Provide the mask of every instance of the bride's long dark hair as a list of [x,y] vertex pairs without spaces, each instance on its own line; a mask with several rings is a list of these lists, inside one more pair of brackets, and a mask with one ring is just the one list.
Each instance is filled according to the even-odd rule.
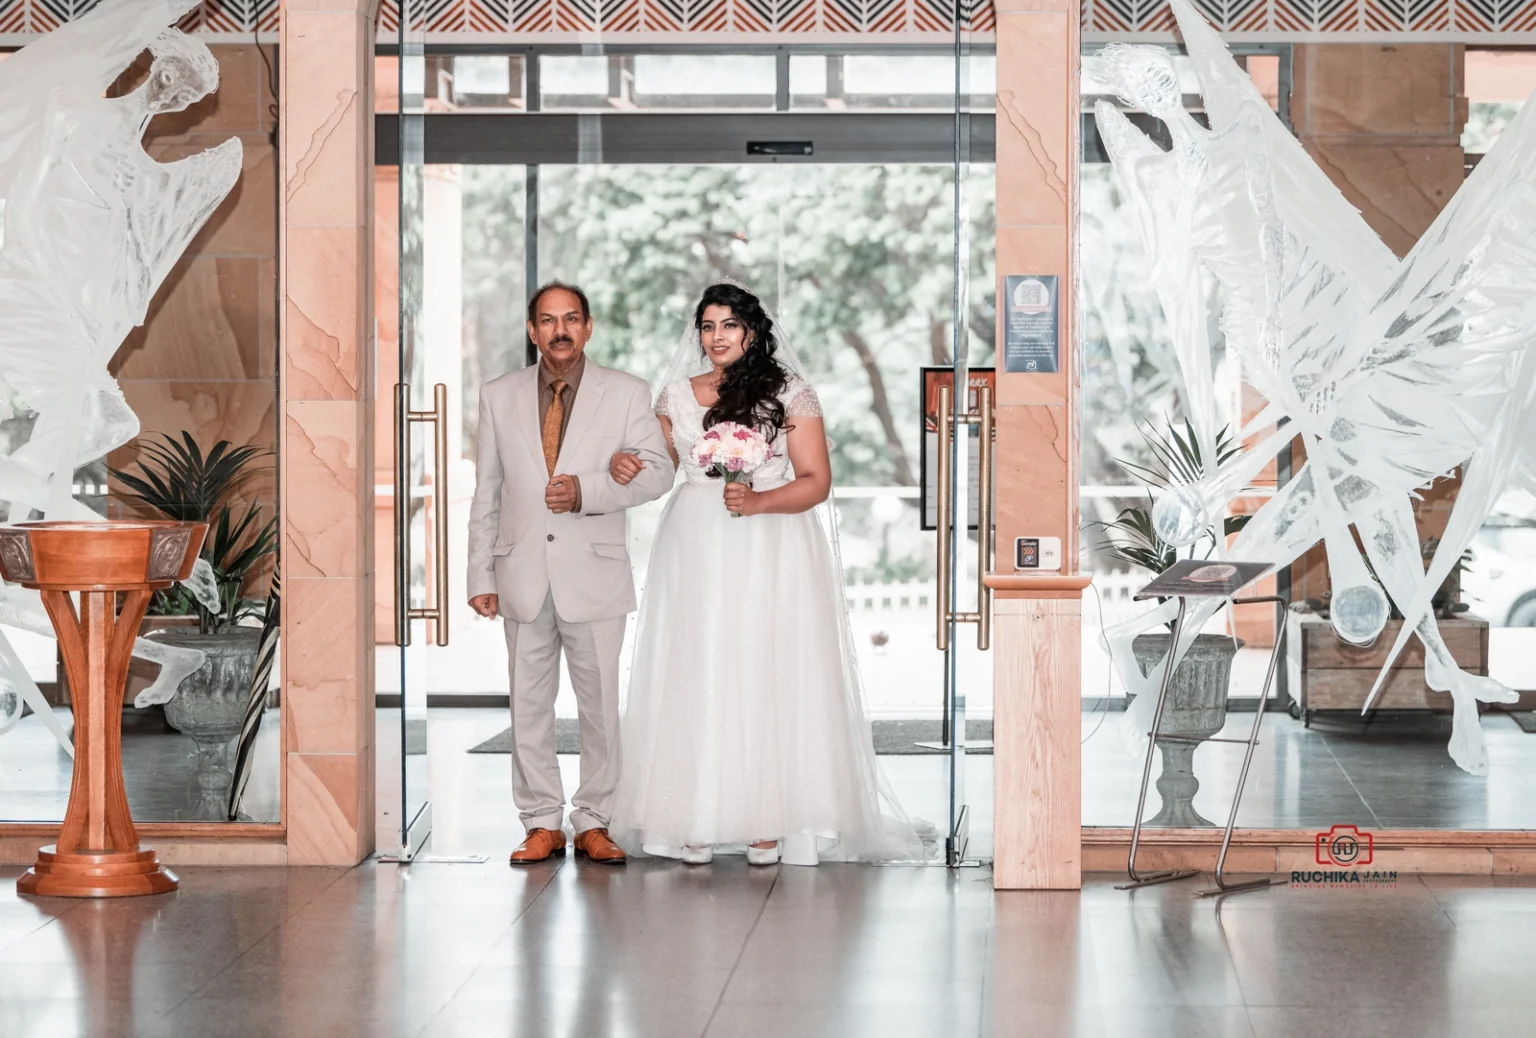
[[706,413],[703,425],[707,428],[726,421],[757,428],[771,440],[786,426],[785,407],[779,398],[788,384],[788,372],[775,358],[777,347],[771,321],[757,296],[735,285],[717,284],[706,289],[695,311],[695,327],[700,330],[706,308],[720,305],[731,310],[747,331],[747,348],[741,357],[725,369],[718,390],[718,400]]

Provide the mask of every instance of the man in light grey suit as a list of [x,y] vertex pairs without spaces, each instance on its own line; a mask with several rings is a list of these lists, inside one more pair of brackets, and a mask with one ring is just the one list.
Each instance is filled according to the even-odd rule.
[[[517,865],[564,854],[564,791],[555,750],[554,709],[562,651],[578,702],[581,754],[580,782],[570,814],[577,854],[605,864],[623,864],[624,854],[606,833],[620,772],[619,719],[619,663],[627,616],[637,605],[626,541],[626,510],[662,496],[673,486],[675,472],[644,380],[590,362],[583,355],[593,327],[586,295],[575,287],[554,282],[537,291],[528,306],[528,334],[539,351],[540,363],[490,380],[481,390],[476,466],[477,482],[470,515],[467,585],[472,606],[481,616],[504,619],[511,685],[513,795],[528,834],[510,858]],[[618,450],[639,454],[643,471],[624,486],[609,475],[609,461]]]

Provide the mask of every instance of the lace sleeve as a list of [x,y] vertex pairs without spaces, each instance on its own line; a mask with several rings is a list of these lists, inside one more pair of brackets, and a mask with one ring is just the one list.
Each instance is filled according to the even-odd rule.
[[817,395],[813,387],[807,383],[798,380],[789,387],[786,415],[790,417],[823,417],[823,412]]
[[653,413],[658,416],[665,417],[668,412],[668,391],[667,387],[663,387],[656,399],[653,409]]

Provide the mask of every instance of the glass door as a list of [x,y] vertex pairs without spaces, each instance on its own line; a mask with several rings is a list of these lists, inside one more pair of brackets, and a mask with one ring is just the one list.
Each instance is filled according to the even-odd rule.
[[[441,506],[446,400],[440,385],[432,395],[434,406],[429,410],[415,407],[425,372],[423,329],[425,266],[425,76],[424,37],[417,7],[407,0],[402,5],[398,67],[399,156],[398,169],[398,288],[399,310],[397,373],[388,404],[393,410],[393,469],[394,641],[397,652],[399,700],[396,716],[390,718],[387,709],[380,725],[381,763],[398,753],[398,801],[390,796],[390,784],[381,782],[381,821],[394,831],[379,831],[380,846],[395,849],[385,860],[411,862],[419,854],[432,829],[432,813],[428,790],[427,659],[429,635],[440,644],[448,643],[440,579],[429,581],[429,571],[442,576],[442,551],[428,551],[427,530],[433,527],[435,547],[446,539]],[[418,424],[430,428],[434,449],[429,453],[414,432]]]
[[972,299],[978,245],[990,246],[991,164],[973,163],[972,103],[986,76],[971,47],[964,8],[955,7],[953,55],[954,154],[952,175],[953,293],[949,365],[933,370],[934,392],[924,394],[933,435],[936,473],[925,491],[935,499],[934,520],[937,538],[937,648],[943,652],[943,749],[946,754],[948,794],[944,861],[952,868],[971,863],[973,806],[967,780],[970,764],[967,750],[991,750],[991,740],[972,736],[972,693],[983,693],[990,703],[991,594],[983,582],[992,567],[994,369],[973,355],[974,325],[987,320],[986,297],[990,276],[981,283],[979,300]]

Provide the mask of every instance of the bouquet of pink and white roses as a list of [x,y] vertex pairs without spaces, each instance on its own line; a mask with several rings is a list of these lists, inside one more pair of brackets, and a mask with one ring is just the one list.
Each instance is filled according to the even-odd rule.
[[[708,429],[692,447],[690,453],[692,461],[712,477],[722,479],[729,483],[749,483],[753,473],[767,462],[772,452],[767,440],[757,429],[730,422],[722,422]],[[740,513],[733,513],[732,517],[740,517]]]

